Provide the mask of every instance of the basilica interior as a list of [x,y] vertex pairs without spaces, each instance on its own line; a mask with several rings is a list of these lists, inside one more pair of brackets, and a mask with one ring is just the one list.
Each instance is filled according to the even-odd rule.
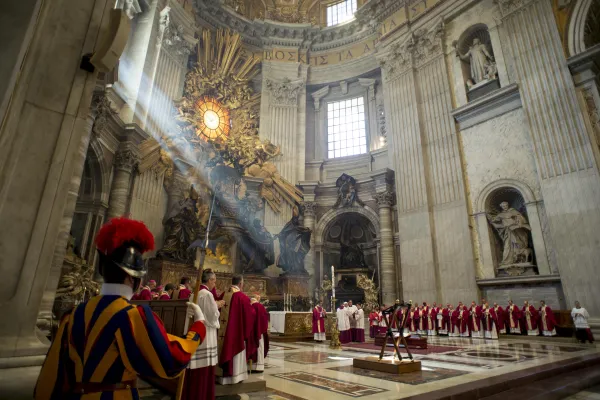
[[[244,276],[244,293],[259,294],[270,317],[271,346],[264,372],[249,379],[264,384],[259,391],[245,387],[224,397],[257,400],[447,398],[600,398],[600,350],[577,342],[571,313],[576,301],[587,310],[590,332],[600,338],[599,270],[600,182],[600,0],[29,0],[0,5],[0,274],[7,281],[0,295],[0,399],[32,399],[33,388],[62,315],[98,294],[103,284],[95,238],[102,225],[121,215],[144,222],[155,238],[155,249],[143,255],[149,281],[178,284],[183,276],[196,283],[199,269],[215,270],[218,292],[227,291],[235,274]],[[353,359],[380,353],[376,337],[361,344],[337,344],[336,307],[350,300],[364,305],[365,313],[397,303],[478,304],[545,304],[555,311],[558,336],[502,335],[496,340],[435,336],[412,353],[422,366],[420,373],[390,374],[357,367]],[[328,314],[326,343],[312,343],[310,313],[319,301]],[[178,311],[158,302],[152,307],[175,332],[183,327]],[[150,384],[140,390],[141,399],[170,399],[168,391]]]

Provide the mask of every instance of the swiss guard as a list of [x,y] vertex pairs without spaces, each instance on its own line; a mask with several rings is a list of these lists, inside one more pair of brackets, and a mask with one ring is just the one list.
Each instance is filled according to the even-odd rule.
[[143,223],[125,218],[115,218],[101,228],[96,238],[96,244],[100,257],[100,272],[104,279],[100,295],[80,304],[62,318],[56,337],[51,346],[41,370],[34,393],[35,399],[138,399],[137,376],[148,377],[173,378],[185,369],[199,344],[204,340],[206,331],[201,310],[196,304],[188,303],[188,316],[195,318],[185,340],[166,333],[162,322],[147,305],[137,306],[131,304],[130,300],[147,271],[141,255],[154,248],[154,237]]

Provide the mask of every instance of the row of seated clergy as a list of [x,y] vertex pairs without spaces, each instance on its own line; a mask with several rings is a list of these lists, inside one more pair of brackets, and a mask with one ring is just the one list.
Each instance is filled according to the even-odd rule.
[[222,385],[235,384],[248,378],[249,362],[253,371],[264,371],[264,359],[269,351],[268,330],[268,315],[264,307],[260,304],[258,295],[252,295],[250,300],[243,292],[243,277],[233,276],[231,287],[219,297],[214,290],[216,283],[216,276],[212,270],[208,269],[203,271],[197,302],[205,317],[206,339],[198,348],[192,358],[184,382],[183,399],[215,399],[215,381]]
[[364,311],[361,306],[361,304],[353,305],[351,300],[339,307],[336,313],[337,318],[340,342],[344,344],[352,342],[357,342],[361,343],[365,341],[364,334]]
[[150,280],[144,285],[140,285],[140,287],[132,297],[132,301],[140,300],[144,301],[157,300],[182,300],[190,298],[192,291],[191,279],[187,277],[182,277],[179,285],[169,283],[164,286],[158,285],[155,280]]

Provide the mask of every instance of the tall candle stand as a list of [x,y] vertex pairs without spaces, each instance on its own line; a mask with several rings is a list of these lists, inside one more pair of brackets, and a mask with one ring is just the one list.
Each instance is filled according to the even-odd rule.
[[330,349],[341,349],[341,344],[339,339],[339,335],[337,319],[336,306],[335,307],[336,300],[333,296],[331,300],[332,302],[332,308],[333,316],[331,320],[331,329],[330,327],[331,335],[331,339],[329,345]]

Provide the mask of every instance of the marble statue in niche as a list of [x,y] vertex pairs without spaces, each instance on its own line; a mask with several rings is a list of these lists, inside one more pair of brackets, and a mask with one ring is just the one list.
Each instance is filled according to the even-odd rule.
[[361,206],[365,205],[358,197],[356,187],[356,180],[352,177],[344,173],[336,181],[336,186],[338,189],[337,200],[333,207],[334,208],[351,207],[356,203]]
[[494,231],[496,232],[502,243],[500,251],[501,257],[498,263],[498,272],[506,271],[510,275],[523,275],[526,271],[526,267],[533,267],[534,254],[533,249],[529,246],[530,240],[531,228],[525,216],[519,211],[511,206],[508,201],[502,201],[499,205],[500,211],[494,215],[487,213],[488,220]]
[[456,56],[462,61],[461,66],[463,78],[467,89],[467,96],[469,100],[473,100],[492,91],[500,88],[498,81],[498,70],[494,55],[488,30],[485,25],[479,24],[467,29],[461,36],[459,40],[452,43]]
[[284,274],[295,275],[306,275],[308,274],[304,267],[304,260],[306,255],[310,249],[310,240],[312,232],[309,228],[304,227],[300,225],[300,212],[298,207],[294,205],[291,220],[287,222],[280,233],[275,236],[279,240],[280,246],[280,254],[275,265],[284,270]]
[[492,55],[485,44],[481,43],[480,38],[473,38],[473,44],[465,55],[461,54],[458,48],[456,50],[456,54],[461,60],[466,61],[470,64],[471,78],[475,84],[479,83],[485,80],[495,79],[497,72],[496,64]]

